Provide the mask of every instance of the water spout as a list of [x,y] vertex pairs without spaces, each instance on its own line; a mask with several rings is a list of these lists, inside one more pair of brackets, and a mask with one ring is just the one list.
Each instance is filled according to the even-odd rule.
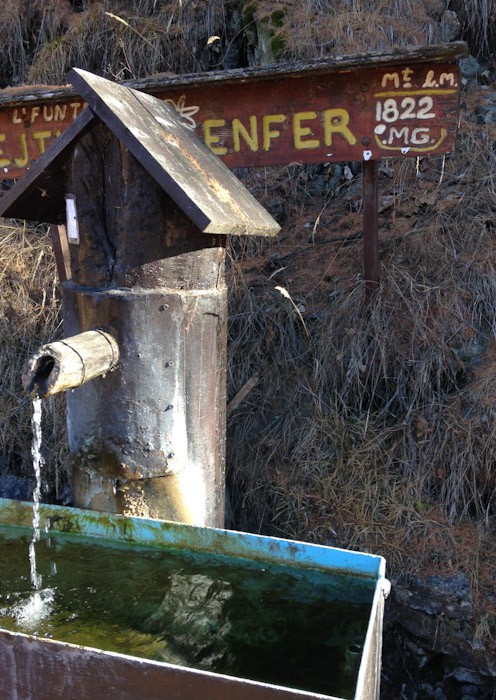
[[32,356],[27,361],[24,368],[22,378],[24,388],[29,394],[43,398],[66,390],[75,388],[95,377],[103,375],[116,367],[119,360],[119,348],[114,338],[109,334],[101,330],[90,330],[60,341],[56,341],[43,346]]

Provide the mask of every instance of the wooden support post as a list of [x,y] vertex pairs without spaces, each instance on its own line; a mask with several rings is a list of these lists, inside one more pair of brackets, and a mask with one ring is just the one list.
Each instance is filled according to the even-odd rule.
[[[101,326],[114,336],[121,350],[118,369],[67,393],[69,451],[72,455],[74,504],[82,508],[217,527],[224,527],[225,375],[227,298],[224,278],[225,236],[206,235],[199,230],[118,140],[101,125],[85,136],[72,159],[67,190],[75,194],[81,235],[79,245],[70,245],[72,279],[63,285],[64,334],[68,336]],[[104,181],[106,185],[105,198],[95,203],[95,196]]]
[[378,239],[378,161],[374,160],[370,160],[362,163],[363,218],[364,242],[363,264],[364,270],[365,291],[366,299],[370,300],[375,291],[378,289],[380,278],[379,248]]

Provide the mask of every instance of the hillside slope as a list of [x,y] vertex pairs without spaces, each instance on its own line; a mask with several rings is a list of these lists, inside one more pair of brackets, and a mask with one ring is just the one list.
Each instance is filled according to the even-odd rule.
[[[315,167],[293,166],[237,173],[282,225],[281,235],[272,242],[230,241],[229,400],[246,385],[251,389],[242,403],[230,412],[228,427],[228,476],[232,527],[364,550],[385,555],[393,588],[384,670],[383,698],[494,698],[496,635],[495,438],[496,354],[496,91],[494,79],[495,0],[392,2],[221,2],[128,0],[124,2],[8,0],[0,17],[0,84],[62,83],[71,64],[116,79],[138,78],[161,70],[179,73],[467,39],[472,58],[465,62],[460,125],[456,153],[448,157],[382,161],[380,171],[380,220],[381,288],[370,304],[363,303],[361,177],[357,162]],[[20,364],[35,347],[60,333],[55,268],[47,233],[11,222],[0,228],[0,418],[0,492],[23,499],[30,494],[30,406],[20,389]],[[49,400],[45,409],[46,500],[70,500],[65,449],[63,402]]]

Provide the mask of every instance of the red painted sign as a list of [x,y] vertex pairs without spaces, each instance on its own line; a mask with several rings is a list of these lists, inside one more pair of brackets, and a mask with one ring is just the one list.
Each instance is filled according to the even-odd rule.
[[[244,77],[236,81],[217,79],[166,83],[167,79],[148,91],[174,105],[184,125],[196,131],[205,144],[231,168],[299,163],[313,163],[373,160],[390,156],[404,157],[446,153],[453,150],[458,116],[459,88],[459,69],[456,63],[419,62],[418,58],[402,65],[361,66],[287,75],[283,72]],[[19,178],[78,115],[86,104],[80,99],[61,95],[60,100],[22,101],[0,110],[0,178]]]

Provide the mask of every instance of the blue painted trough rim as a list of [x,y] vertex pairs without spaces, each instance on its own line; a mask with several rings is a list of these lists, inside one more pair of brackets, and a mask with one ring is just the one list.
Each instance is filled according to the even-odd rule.
[[[385,578],[385,560],[382,556],[297,541],[229,530],[199,527],[178,523],[97,512],[68,507],[42,504],[40,508],[40,529],[47,528],[62,535],[92,538],[109,543],[113,541],[157,548],[173,548],[273,563],[368,579],[374,586],[368,625],[353,700],[362,700],[379,696],[371,693],[370,659],[375,669],[373,684],[378,689],[383,608],[390,584]],[[92,647],[78,647],[69,643],[35,637],[22,633],[14,633],[0,629],[0,644],[10,644],[10,640],[28,640],[40,650],[67,650],[67,654],[83,652],[94,655],[94,659],[123,658],[136,665],[136,673],[145,672],[147,668],[157,667],[184,675],[185,679],[192,676],[217,678],[219,684],[227,683],[234,693],[245,686],[253,691],[252,698],[259,698],[259,691],[274,693],[274,700],[295,700],[302,698],[329,700],[343,700],[337,697],[234,677],[121,654]],[[32,529],[33,503],[0,498],[0,525]],[[372,660],[377,634],[380,638],[377,656]]]
[[[333,570],[339,573],[379,580],[385,578],[385,560],[382,556],[321,545],[230,530],[200,527],[167,521],[140,518],[78,509],[70,507],[41,504],[40,509],[40,528],[58,532],[114,541],[133,543],[144,546],[186,549],[191,551],[212,553],[314,569]],[[32,503],[0,498],[0,525],[32,527]]]

